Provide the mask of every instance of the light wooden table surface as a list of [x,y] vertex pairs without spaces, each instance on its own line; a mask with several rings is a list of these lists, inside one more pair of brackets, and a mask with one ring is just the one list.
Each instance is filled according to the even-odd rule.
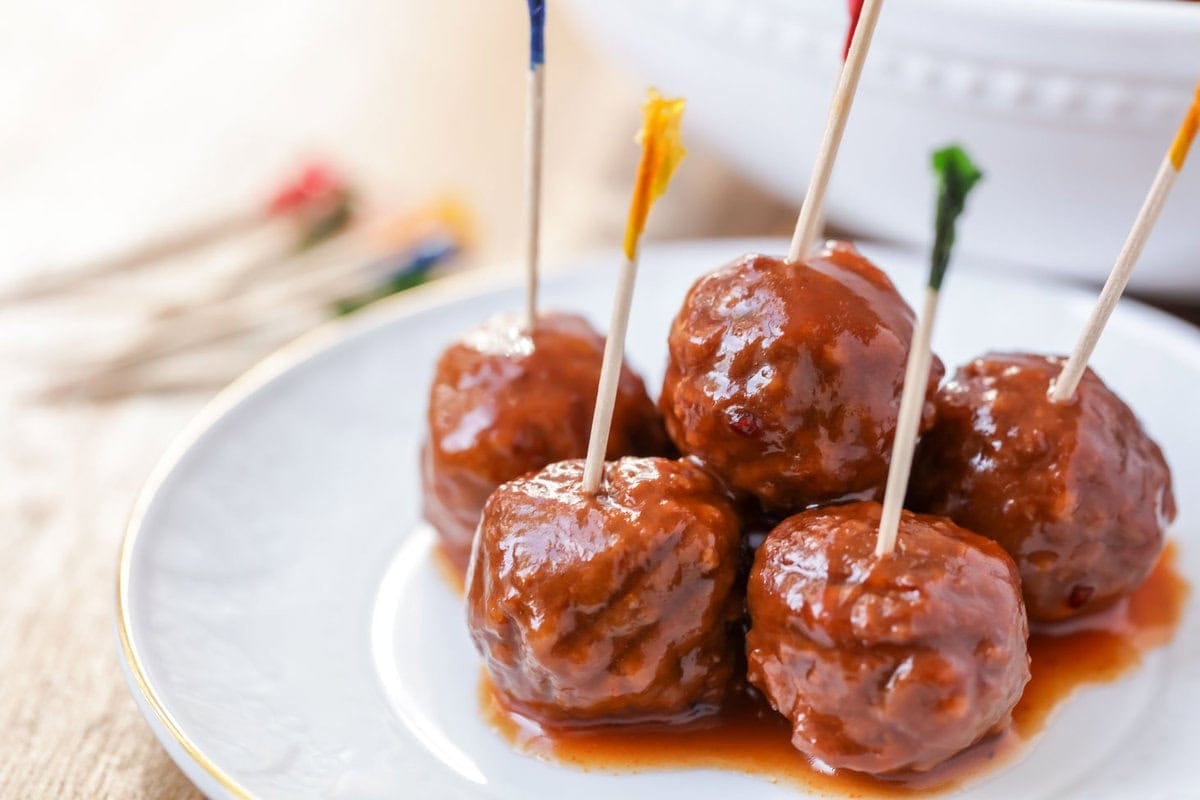
[[[7,229],[0,245],[0,287],[15,276],[112,250],[179,221],[247,201],[305,152],[331,153],[356,176],[368,197],[387,203],[453,189],[477,212],[483,233],[473,263],[481,269],[518,257],[525,4],[459,0],[435,2],[179,2],[151,7],[129,0],[104,0],[65,12],[7,2],[0,95],[1,163],[6,175],[0,194]],[[185,380],[116,400],[47,401],[40,393],[72,363],[96,357],[154,326],[151,312],[160,303],[199,295],[237,255],[226,250],[174,264],[169,273],[113,281],[98,291],[65,293],[36,303],[0,306],[0,798],[190,798],[198,795],[153,739],[128,694],[115,652],[114,598],[117,545],[135,492],[173,435],[219,386],[297,331],[288,329],[242,339],[174,367]],[[551,14],[545,248],[552,261],[594,246],[616,246],[637,151],[632,144],[643,88],[587,46],[563,19]],[[649,238],[787,233],[793,211],[745,186],[696,144],[669,197],[657,210]]]

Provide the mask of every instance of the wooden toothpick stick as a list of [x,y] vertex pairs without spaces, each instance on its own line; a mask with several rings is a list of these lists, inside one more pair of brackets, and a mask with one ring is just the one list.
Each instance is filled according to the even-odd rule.
[[[864,0],[848,0],[847,4],[848,16],[848,25],[841,58],[841,65],[835,83],[835,91],[841,79],[842,70],[844,70],[863,10]],[[815,236],[826,228],[826,214],[823,207],[816,212],[816,217],[812,223],[812,228]]]
[[942,282],[948,267],[955,236],[955,225],[965,206],[966,196],[983,175],[960,147],[949,147],[934,153],[933,166],[939,177],[935,238],[931,258],[931,265],[922,312],[917,322],[909,352],[875,552],[876,556],[885,556],[894,551],[902,508],[907,489],[932,358],[931,341]]
[[652,88],[644,105],[644,124],[637,138],[642,148],[624,239],[624,260],[619,277],[603,359],[583,479],[583,491],[588,494],[596,494],[601,486],[604,462],[623,360],[624,346],[636,277],[639,245],[649,212],[654,203],[665,191],[675,171],[686,152],[681,143],[680,128],[684,102],[683,98],[665,99]]
[[1071,354],[1051,388],[1050,397],[1053,402],[1060,403],[1070,401],[1085,372],[1089,361],[1102,332],[1129,280],[1133,270],[1156,223],[1200,127],[1200,84],[1170,149],[1164,157],[1148,193],[1098,299]]
[[865,62],[878,20],[883,0],[865,0],[858,20],[852,34],[849,50],[844,63],[830,108],[822,140],[797,222],[788,256],[788,262],[798,262],[811,251],[821,223],[826,192]]
[[526,283],[525,321],[527,329],[531,331],[536,323],[540,259],[540,236],[543,145],[543,118],[545,71],[544,29],[545,23],[545,0],[528,0],[530,23],[530,60],[527,84],[526,131],[525,213],[527,222],[525,249],[527,278]]

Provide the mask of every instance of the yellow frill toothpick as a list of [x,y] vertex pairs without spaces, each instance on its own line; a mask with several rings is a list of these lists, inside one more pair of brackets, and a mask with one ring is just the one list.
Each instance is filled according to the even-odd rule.
[[681,98],[667,99],[651,88],[644,106],[644,124],[636,139],[642,147],[624,239],[625,262],[619,274],[608,337],[606,342],[583,479],[583,490],[590,495],[600,491],[605,457],[622,365],[625,341],[637,269],[639,244],[651,209],[657,199],[663,195],[686,152],[682,144],[680,130],[685,101]]
[[1165,205],[1168,196],[1186,160],[1189,151],[1200,129],[1200,84],[1198,84],[1190,105],[1168,151],[1162,161],[1156,176],[1098,299],[1073,350],[1051,388],[1050,397],[1055,402],[1061,403],[1070,401],[1087,368],[1088,363],[1103,330],[1126,286],[1136,263]]
[[624,255],[631,261],[635,259],[640,238],[644,230],[650,209],[658,198],[663,195],[686,152],[681,140],[681,122],[686,100],[679,98],[665,98],[652,88],[643,106],[644,116],[643,126],[636,138],[643,150],[637,173],[624,239]]

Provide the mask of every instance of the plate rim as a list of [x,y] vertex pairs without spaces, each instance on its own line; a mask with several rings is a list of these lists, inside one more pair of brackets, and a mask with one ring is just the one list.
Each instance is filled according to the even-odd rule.
[[139,710],[149,709],[154,719],[146,719],[155,733],[159,733],[153,722],[193,761],[236,800],[254,800],[257,796],[222,768],[199,747],[177,722],[150,681],[134,639],[129,594],[132,558],[148,509],[181,460],[212,427],[241,402],[284,373],[340,341],[384,325],[393,320],[461,298],[497,291],[515,285],[509,266],[483,276],[478,269],[452,275],[377,302],[360,313],[324,321],[316,327],[274,350],[224,386],[174,435],[137,492],[120,540],[116,576],[116,624],[118,644],[130,688],[140,701]]
[[[210,778],[237,800],[254,800],[258,797],[209,757],[181,727],[151,683],[134,639],[129,591],[133,554],[151,505],[182,459],[210,429],[243,401],[281,375],[340,342],[381,327],[403,317],[461,300],[517,287],[522,279],[515,263],[505,262],[495,270],[468,269],[382,300],[355,314],[328,320],[274,350],[232,380],[205,403],[173,437],[138,490],[120,539],[116,577],[116,619],[118,649],[135,703],[151,729],[160,739],[164,733]],[[1178,340],[1188,340],[1200,369],[1200,329],[1136,298],[1121,297],[1123,313],[1170,330]],[[646,248],[648,252],[721,246],[742,251],[768,251],[768,245],[786,246],[786,239],[775,237],[713,237],[659,241]],[[975,277],[1008,283],[1049,286],[1080,301],[1095,296],[1089,288],[1066,282],[1023,275],[1003,275],[991,270],[972,270]],[[607,258],[616,264],[619,250],[609,247],[584,251],[544,268],[542,278],[568,277],[577,265]],[[859,242],[868,250],[913,255],[919,248],[867,240]]]

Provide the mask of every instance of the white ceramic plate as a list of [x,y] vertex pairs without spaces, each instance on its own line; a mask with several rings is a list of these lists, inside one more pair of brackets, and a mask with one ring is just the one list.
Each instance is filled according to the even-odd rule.
[[[586,773],[519,755],[481,720],[477,703],[479,663],[466,634],[461,603],[430,561],[431,534],[419,522],[417,455],[431,367],[442,346],[487,315],[518,305],[520,291],[467,289],[453,279],[400,298],[292,346],[228,389],[167,455],[136,508],[123,550],[118,594],[121,649],[135,697],[165,748],[210,797],[317,798],[688,798],[795,798],[797,789],[753,776],[716,770],[630,774]],[[1026,756],[960,793],[964,797],[1168,798],[1194,796],[1194,757],[1200,749],[1200,617],[1190,607],[1175,641],[1115,684],[1084,690],[1065,704]],[[1190,500],[1200,494],[1200,429],[1193,416],[1200,371],[1200,335],[1184,324],[1132,303],[1121,304],[1100,346],[1094,365],[1135,408],[1168,452],[1183,507],[1174,535],[1180,542],[1180,569],[1195,582],[1200,567]],[[1093,298],[1080,292],[974,274],[960,267],[949,280],[935,345],[950,366],[992,347],[1066,351]],[[748,249],[782,252],[785,243],[713,241],[646,249],[629,340],[629,357],[654,386],[662,371],[667,326],[691,280]],[[545,284],[545,307],[585,308],[605,320],[617,263],[616,256],[587,260]],[[911,298],[920,287],[924,258],[893,251],[868,250]]]

